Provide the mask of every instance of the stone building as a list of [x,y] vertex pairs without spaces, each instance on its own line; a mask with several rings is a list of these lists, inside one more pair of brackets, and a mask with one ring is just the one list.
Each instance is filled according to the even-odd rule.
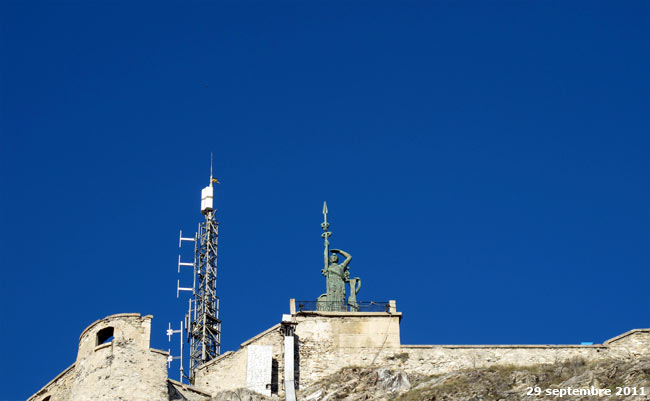
[[167,352],[150,348],[150,331],[152,315],[142,316],[136,313],[125,313],[112,315],[94,322],[81,333],[76,361],[27,400],[36,401],[55,401],[59,400],[74,401],[130,400],[137,401],[169,401],[176,394],[180,394],[187,400],[206,400],[210,395],[167,378]]
[[281,322],[241,344],[240,349],[226,353],[198,367],[192,387],[169,379],[167,373],[167,352],[149,348],[151,315],[123,314],[112,315],[91,324],[80,336],[78,356],[75,362],[31,397],[27,401],[150,400],[155,401],[180,400],[203,401],[225,390],[247,388],[261,394],[291,398],[296,392],[347,366],[387,366],[410,373],[437,374],[455,370],[503,364],[524,365],[561,362],[576,357],[592,360],[611,358],[636,358],[650,354],[650,329],[634,329],[597,345],[405,345],[400,342],[400,323],[402,316],[393,300],[385,312],[308,311],[297,308],[291,299],[289,313],[282,316]]

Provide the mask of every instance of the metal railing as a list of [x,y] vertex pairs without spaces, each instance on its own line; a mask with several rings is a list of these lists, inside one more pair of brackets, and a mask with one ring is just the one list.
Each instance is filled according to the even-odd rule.
[[390,312],[390,306],[389,302],[364,301],[360,301],[353,304],[349,303],[334,301],[296,301],[295,302],[297,312],[318,311],[358,312]]

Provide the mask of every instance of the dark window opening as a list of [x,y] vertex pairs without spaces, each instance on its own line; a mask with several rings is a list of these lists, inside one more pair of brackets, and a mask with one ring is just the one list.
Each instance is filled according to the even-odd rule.
[[51,396],[48,396],[44,398],[43,399],[42,401],[50,401]]
[[97,336],[96,345],[98,345],[106,343],[113,341],[114,332],[114,328],[112,327],[108,327],[103,329],[102,329],[97,332]]
[[279,365],[277,359],[273,358],[272,361],[272,374],[270,386],[269,386],[272,394],[278,394],[279,370]]

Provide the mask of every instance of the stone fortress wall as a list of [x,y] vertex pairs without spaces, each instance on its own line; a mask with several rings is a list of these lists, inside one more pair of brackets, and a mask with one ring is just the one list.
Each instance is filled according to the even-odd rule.
[[[390,312],[297,312],[292,301],[289,314],[283,316],[282,322],[241,344],[240,350],[228,352],[198,368],[194,385],[190,386],[168,379],[166,364],[168,353],[149,348],[151,317],[134,314],[112,315],[93,323],[81,334],[76,362],[27,400],[30,401],[145,400],[162,401],[174,400],[205,401],[220,391],[247,388],[266,395],[285,396],[285,369],[292,374],[296,390],[303,389],[348,366],[371,367],[388,367],[418,374],[440,374],[456,370],[501,365],[529,365],[560,362],[579,357],[592,361],[607,358],[634,358],[650,354],[650,329],[635,329],[597,345],[403,345],[400,339],[401,316],[392,300]],[[294,356],[285,362],[284,354]],[[288,351],[287,344],[293,344]]]
[[202,365],[196,370],[195,386],[205,391],[213,394],[219,391],[230,390],[241,388],[250,388],[259,381],[257,377],[253,377],[248,373],[250,364],[259,364],[260,360],[256,360],[257,354],[252,352],[253,347],[269,347],[271,357],[266,360],[270,365],[271,371],[262,387],[270,391],[262,392],[269,395],[279,392],[284,374],[284,336],[281,329],[281,324],[277,324],[272,327],[241,344],[240,350],[227,352],[212,360]]
[[71,390],[74,377],[74,364],[73,364],[58,375],[48,383],[40,390],[29,398],[28,401],[45,401],[68,400]]
[[635,329],[597,345],[405,345],[400,342],[400,322],[402,314],[396,311],[395,302],[391,301],[391,312],[296,312],[293,300],[290,306],[291,315],[286,315],[282,323],[274,326],[242,344],[239,350],[227,353],[216,359],[199,367],[195,385],[204,391],[211,393],[243,387],[251,379],[247,377],[247,364],[252,363],[247,355],[250,346],[267,346],[272,348],[274,373],[267,376],[267,387],[272,394],[284,395],[284,335],[286,326],[292,326],[295,342],[295,349],[293,362],[295,385],[298,390],[309,386],[342,368],[350,366],[369,367],[389,367],[407,372],[427,375],[440,374],[456,370],[501,365],[530,365],[561,362],[576,358],[583,358],[591,361],[608,358],[631,358],[650,354],[650,329]]
[[115,400],[152,401],[169,401],[170,385],[180,393],[196,393],[179,383],[174,383],[167,378],[167,352],[149,348],[152,315],[144,316],[134,313],[112,315],[94,322],[83,331],[80,337],[77,357],[75,363],[30,397],[27,401],[89,401]]

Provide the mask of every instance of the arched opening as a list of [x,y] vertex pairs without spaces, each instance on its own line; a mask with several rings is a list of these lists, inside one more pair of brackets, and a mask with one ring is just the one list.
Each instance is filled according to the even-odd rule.
[[49,396],[47,396],[40,401],[50,401],[51,396],[47,395]]
[[103,329],[102,329],[97,332],[96,341],[96,345],[99,345],[113,341],[114,337],[114,328],[112,327],[107,327]]

